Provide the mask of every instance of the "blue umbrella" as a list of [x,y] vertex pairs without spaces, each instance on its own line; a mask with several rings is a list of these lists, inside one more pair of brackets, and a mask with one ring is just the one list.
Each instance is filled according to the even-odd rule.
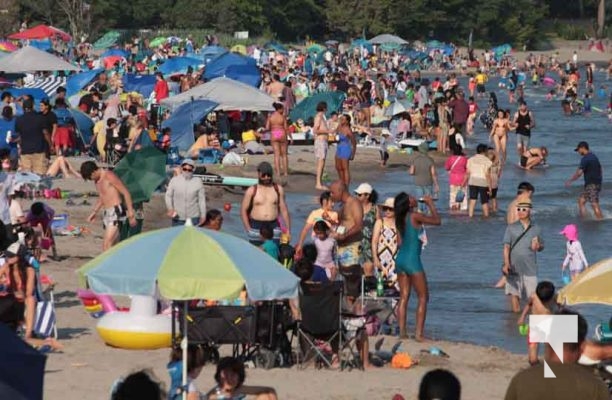
[[153,75],[147,75],[125,74],[123,77],[122,82],[123,82],[125,91],[129,92],[133,91],[139,93],[146,98],[150,96],[154,88],[156,81],[156,77]]
[[85,113],[77,109],[69,109],[70,113],[74,120],[77,131],[79,132],[83,141],[84,145],[90,144],[93,134],[94,121]]
[[3,344],[0,347],[0,392],[2,398],[20,400],[39,400],[43,398],[43,387],[46,356],[37,351],[22,340],[4,324],[0,322],[0,342]]
[[196,58],[186,57],[174,57],[166,60],[158,69],[158,71],[165,75],[169,75],[182,73],[186,73],[190,66],[196,70],[205,63],[201,60]]
[[157,286],[162,296],[172,300],[187,300],[203,298],[216,300],[234,298],[245,285],[249,299],[259,301],[292,298],[297,296],[299,279],[281,264],[257,247],[238,237],[222,232],[188,226],[180,226],[142,233],[118,244],[87,263],[78,270],[82,285],[86,281],[94,292],[108,294],[154,296]]
[[74,74],[67,78],[66,83],[67,96],[71,96],[77,93],[87,85],[93,81],[100,73],[104,72],[103,68],[96,69]]
[[110,49],[101,54],[100,58],[103,58],[111,56],[117,56],[121,57],[128,58],[130,54],[125,50],[116,48],[112,49]]
[[200,122],[205,116],[218,106],[218,103],[207,100],[195,100],[182,105],[175,110],[168,119],[162,122],[162,128],[170,127],[172,131],[171,137],[172,141],[171,145],[175,146],[184,151],[188,150],[194,144],[194,136],[193,125]]

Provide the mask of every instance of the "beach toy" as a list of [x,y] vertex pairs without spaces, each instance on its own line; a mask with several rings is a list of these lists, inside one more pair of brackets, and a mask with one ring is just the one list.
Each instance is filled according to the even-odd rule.
[[571,283],[571,277],[570,273],[566,270],[563,270],[562,273],[562,281],[564,285],[569,285],[567,284]]
[[107,345],[127,349],[156,349],[170,347],[172,342],[172,319],[171,315],[157,314],[157,303],[154,297],[148,296],[132,296],[131,308],[128,312],[118,311],[106,313],[99,321],[97,325],[97,332]]
[[224,209],[226,212],[230,212],[232,207],[231,203],[225,203],[224,205]]
[[525,323],[518,325],[519,332],[521,336],[527,336],[527,335],[529,331],[529,325]]
[[410,368],[413,364],[413,361],[411,357],[406,353],[402,352],[397,352],[393,357],[391,361],[391,366],[394,368],[402,369],[406,369]]

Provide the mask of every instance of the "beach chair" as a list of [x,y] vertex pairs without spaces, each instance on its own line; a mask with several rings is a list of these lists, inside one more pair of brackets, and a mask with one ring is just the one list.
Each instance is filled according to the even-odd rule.
[[338,354],[338,350],[341,348],[342,330],[340,314],[342,291],[342,286],[332,282],[329,284],[303,284],[299,300],[302,317],[302,321],[297,321],[295,335],[299,347],[296,356],[298,367],[303,369],[308,361],[314,358],[316,367],[320,368],[322,366],[332,367],[332,361],[334,354]]

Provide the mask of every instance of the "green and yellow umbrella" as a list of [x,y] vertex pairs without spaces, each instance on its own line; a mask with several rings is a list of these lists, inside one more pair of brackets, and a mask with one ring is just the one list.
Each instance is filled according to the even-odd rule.
[[93,291],[101,294],[154,296],[158,287],[162,297],[173,300],[210,299],[235,299],[245,285],[249,299],[257,301],[292,298],[297,296],[299,278],[266,253],[244,240],[229,234],[191,226],[180,226],[143,233],[121,242],[84,265],[78,271],[82,285],[88,284]]
[[558,296],[558,302],[566,305],[585,304],[595,304],[612,305],[612,258],[608,258],[598,262],[579,274],[576,279],[559,291]]

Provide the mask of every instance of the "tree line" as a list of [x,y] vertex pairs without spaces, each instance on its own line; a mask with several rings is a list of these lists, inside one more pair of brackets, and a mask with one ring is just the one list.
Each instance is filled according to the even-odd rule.
[[342,40],[364,36],[368,38],[381,33],[394,33],[408,40],[425,40],[434,39],[466,44],[471,32],[475,45],[487,45],[508,42],[517,47],[534,47],[542,36],[542,23],[547,19],[561,18],[592,19],[596,25],[598,9],[611,9],[611,0],[338,0],[81,0],[0,0],[0,8],[9,9],[9,13],[0,13],[0,26],[6,31],[15,30],[23,20],[46,22],[67,29],[75,36],[87,35],[91,41],[109,29],[204,29],[221,33],[232,33],[236,31],[248,31],[251,37],[264,36],[284,42],[298,42],[308,38],[319,40],[333,39]]

